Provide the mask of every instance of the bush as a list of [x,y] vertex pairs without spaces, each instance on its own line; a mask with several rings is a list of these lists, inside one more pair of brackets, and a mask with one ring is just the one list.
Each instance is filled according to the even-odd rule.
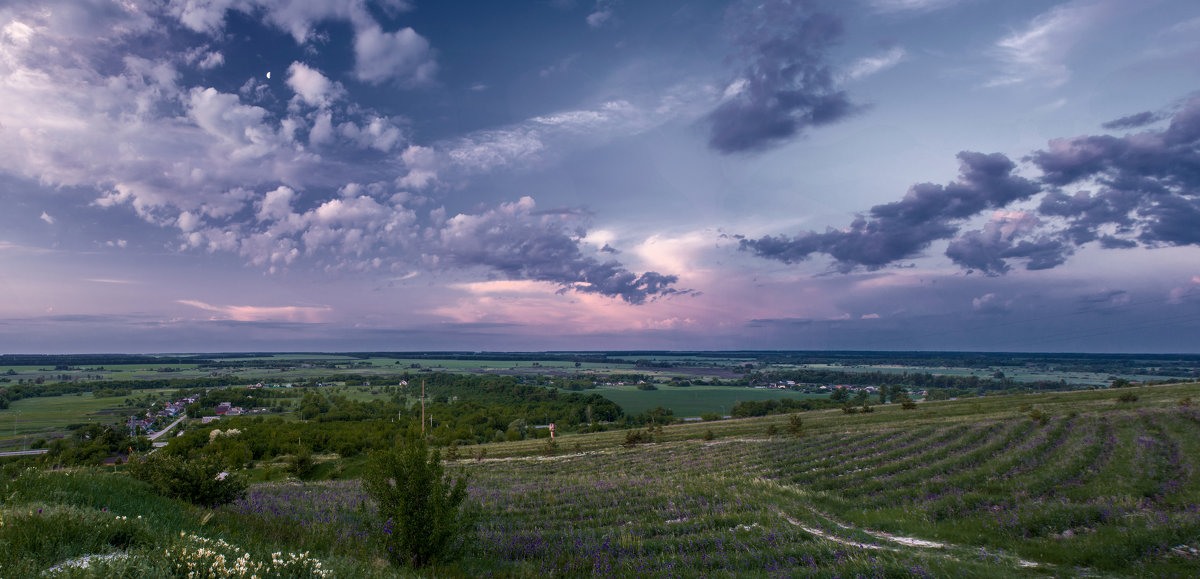
[[1126,391],[1121,394],[1117,399],[1119,403],[1132,403],[1137,401],[1139,397],[1135,393],[1130,391]]
[[631,430],[625,433],[625,446],[628,447],[634,446],[634,444],[647,444],[654,441],[654,432],[658,429],[658,435],[662,435],[662,426],[648,426],[647,430]]
[[373,455],[363,480],[363,488],[377,502],[383,549],[393,564],[419,568],[433,563],[450,561],[458,557],[469,541],[475,518],[473,510],[464,502],[467,497],[467,480],[465,476],[452,479],[445,475],[440,454],[437,450],[430,451],[422,438],[409,439],[402,449],[377,453]]
[[130,475],[149,484],[161,495],[209,507],[231,502],[244,496],[248,483],[241,474],[225,472],[223,463],[215,457],[206,457],[190,460],[157,452],[147,457],[132,456],[127,468]]
[[287,458],[287,470],[302,480],[308,477],[313,473],[317,465],[316,461],[312,454],[311,449],[306,446],[300,446],[295,453]]
[[705,434],[704,432],[703,440],[707,441],[711,441],[715,439],[715,435],[711,429],[706,429]]
[[910,398],[906,398],[901,402],[901,406],[903,410],[911,410],[916,409],[917,403]]
[[805,434],[802,418],[797,414],[793,414],[789,417],[788,432],[795,437],[803,437]]
[[778,429],[776,425],[772,424],[768,426],[766,433],[768,437],[772,437],[778,435]]
[[1047,424],[1050,418],[1048,414],[1041,410],[1036,408],[1032,408],[1028,413],[1030,419],[1036,422],[1041,425]]

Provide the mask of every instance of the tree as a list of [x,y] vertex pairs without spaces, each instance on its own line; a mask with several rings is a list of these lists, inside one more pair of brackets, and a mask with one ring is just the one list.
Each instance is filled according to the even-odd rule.
[[788,429],[790,434],[796,437],[803,437],[805,434],[802,418],[797,414],[791,414],[789,418]]
[[245,478],[237,473],[226,472],[224,463],[218,458],[210,456],[192,460],[156,452],[148,456],[131,456],[127,471],[134,478],[150,483],[159,494],[172,498],[176,498],[207,507],[229,503],[244,496],[248,484]]
[[423,438],[411,438],[401,449],[380,452],[373,455],[363,481],[364,490],[377,502],[382,541],[389,558],[394,565],[406,565],[416,568],[456,559],[467,544],[474,525],[475,514],[466,502],[467,494],[465,476],[452,479],[445,474],[440,454],[436,449],[431,452]]

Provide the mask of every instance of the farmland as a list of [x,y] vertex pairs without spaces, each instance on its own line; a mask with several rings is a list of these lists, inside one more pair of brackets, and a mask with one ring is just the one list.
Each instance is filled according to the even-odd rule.
[[[1200,414],[1191,401],[1200,398],[1200,384],[1178,384],[1127,389],[1022,395],[922,403],[910,412],[889,404],[864,415],[830,410],[802,413],[803,437],[788,433],[789,416],[670,425],[653,435],[654,443],[626,446],[624,431],[561,435],[554,450],[540,439],[462,447],[450,470],[470,474],[470,496],[481,512],[475,542],[464,560],[433,572],[447,575],[895,576],[1058,577],[1081,576],[1194,576],[1200,569],[1195,549],[1200,548]],[[179,511],[80,491],[78,485],[108,485],[100,474],[74,479],[75,491],[52,493],[62,475],[30,473],[7,483],[3,538],[31,523],[28,504],[58,510],[57,501],[78,501],[70,509],[106,508],[120,516],[146,515],[142,527],[165,526],[237,544],[259,558],[275,551],[308,552],[343,576],[391,576],[371,547],[370,502],[354,478],[360,460],[333,457],[322,471],[337,480],[313,481],[279,480],[283,466],[262,465],[255,476],[276,481],[253,485],[246,498],[205,516],[203,511]],[[0,565],[30,565],[31,572],[102,547],[67,547],[24,563],[5,558]]]

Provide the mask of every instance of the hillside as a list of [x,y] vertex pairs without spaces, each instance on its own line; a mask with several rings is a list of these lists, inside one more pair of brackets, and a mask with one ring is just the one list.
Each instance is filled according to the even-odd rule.
[[[1200,475],[1200,406],[1200,384],[924,402],[911,411],[889,404],[866,414],[825,411],[801,413],[803,431],[797,437],[788,416],[683,424],[640,433],[645,443],[626,445],[627,431],[560,436],[554,448],[539,440],[462,447],[450,469],[471,473],[471,496],[481,510],[478,534],[466,558],[453,566],[433,569],[433,575],[583,576],[1139,576],[1194,576],[1200,572]],[[184,549],[194,554],[199,546],[227,550],[226,564],[216,576],[234,576],[260,562],[259,576],[316,576],[318,569],[343,577],[395,576],[370,545],[369,502],[352,476],[356,463],[334,459],[322,471],[346,479],[317,482],[277,481],[252,486],[245,500],[211,511],[156,497],[144,484],[107,471],[21,472],[6,477],[0,498],[0,576],[99,576],[186,576]],[[85,555],[111,555],[90,560],[88,570],[62,566]],[[216,540],[247,550],[243,567],[228,563],[242,555]]]

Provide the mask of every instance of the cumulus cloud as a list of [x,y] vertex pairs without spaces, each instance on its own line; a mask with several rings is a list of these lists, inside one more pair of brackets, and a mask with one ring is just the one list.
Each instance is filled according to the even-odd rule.
[[[354,29],[355,76],[360,80],[374,84],[395,80],[404,85],[413,86],[426,84],[432,81],[437,69],[433,51],[428,41],[409,26],[389,33],[384,31],[364,0],[171,0],[166,10],[183,25],[193,31],[216,36],[223,31],[228,11],[235,10],[248,14],[260,13],[266,22],[291,35],[297,44],[309,43],[320,37],[315,26],[326,21],[348,22]],[[411,4],[398,0],[384,0],[378,4],[391,16],[410,10]]]
[[742,239],[739,246],[759,256],[790,263],[804,261],[813,253],[824,253],[833,257],[841,271],[849,271],[860,265],[875,270],[898,260],[913,257],[937,240],[948,239],[955,235],[961,222],[988,209],[1000,209],[1015,201],[1029,198],[1039,191],[1038,185],[1013,173],[1016,165],[1004,155],[963,152],[958,155],[960,162],[960,178],[945,186],[929,183],[913,185],[901,201],[874,206],[867,216],[858,216],[847,229],[802,233],[791,238],[766,236],[756,240]]
[[945,254],[957,264],[971,271],[979,271],[990,276],[1006,273],[1011,269],[1008,259],[1027,259],[1026,268],[1030,270],[1048,269],[1063,264],[1074,248],[1065,240],[1058,236],[1044,235],[1033,238],[1027,238],[1040,227],[1041,221],[1032,213],[1021,211],[1009,211],[997,210],[981,230],[970,231],[951,241]]
[[361,81],[376,84],[395,79],[403,84],[416,85],[428,84],[433,80],[437,67],[429,42],[411,28],[404,28],[391,33],[385,32],[377,25],[367,25],[357,30],[354,45],[356,59],[355,74]]
[[[1178,109],[1165,129],[1122,135],[1088,135],[1050,141],[1046,149],[1038,150],[1024,159],[1042,173],[1036,181],[1013,174],[1017,165],[1002,154],[960,153],[961,173],[959,180],[944,186],[927,183],[912,186],[901,201],[875,206],[844,229],[801,233],[792,237],[767,235],[757,239],[740,238],[740,248],[762,257],[789,263],[804,261],[817,252],[832,256],[838,269],[845,272],[860,266],[877,269],[917,255],[937,240],[950,240],[945,253],[958,266],[992,276],[1009,272],[1011,260],[1023,260],[1027,270],[1049,269],[1065,263],[1079,246],[1095,242],[1103,249],[1191,245],[1200,245],[1200,175],[1195,154],[1200,147],[1200,97],[1191,98]],[[1154,122],[1155,113],[1143,113],[1119,119],[1112,126],[1137,127]],[[989,210],[994,213],[980,229],[959,233],[962,223]],[[1035,211],[1005,210],[1009,205],[1039,196]]]
[[[53,12],[20,6],[5,13],[12,17],[0,29],[0,149],[0,170],[87,195],[94,206],[111,210],[131,208],[146,221],[177,232],[180,251],[229,252],[271,272],[301,266],[322,271],[377,271],[390,276],[420,268],[462,268],[492,276],[554,284],[565,291],[609,297],[635,305],[676,293],[674,276],[651,271],[635,272],[580,243],[586,229],[579,212],[534,212],[532,200],[475,209],[447,219],[442,210],[416,212],[427,201],[408,192],[434,183],[442,171],[477,172],[518,165],[536,157],[550,141],[599,139],[639,131],[662,122],[663,115],[619,101],[542,117],[427,147],[407,144],[404,119],[385,116],[347,100],[343,87],[316,69],[297,61],[287,70],[286,86],[296,95],[286,108],[278,106],[273,87],[250,81],[237,93],[197,84],[174,67],[218,60],[207,47],[171,53],[152,40],[164,27],[154,19],[167,16],[200,33],[221,34],[228,9],[261,15],[302,42],[310,40],[315,22],[346,18],[356,30],[357,75],[369,82],[430,82],[435,64],[429,43],[409,28],[390,34],[379,28],[360,3],[172,2],[155,15],[130,2],[126,8],[67,2]],[[293,306],[259,308],[187,303],[227,320],[311,320],[321,312]],[[374,174],[378,182],[351,182],[361,174]],[[126,240],[113,240],[105,247],[127,247]],[[344,161],[348,149],[360,158]]]
[[[1194,225],[1200,216],[1200,175],[1196,163],[1196,151],[1200,144],[1200,98],[1192,98],[1174,115],[1166,128],[1117,137],[1106,135],[1091,135],[1051,141],[1048,148],[1031,154],[1030,159],[1043,173],[1043,180],[1055,189],[1044,198],[1039,210],[1043,214],[1063,218],[1067,221],[1069,234],[1077,244],[1100,239],[1107,247],[1129,247],[1139,242],[1149,245],[1179,245],[1200,244],[1200,235]],[[1070,187],[1095,187],[1093,192],[1081,189],[1068,194],[1064,189]]]
[[225,61],[223,54],[218,51],[213,51],[205,54],[203,58],[198,63],[199,68],[206,70],[214,69],[223,65]]
[[43,211],[40,217],[41,220],[48,224],[52,225],[57,221],[52,217],[47,212]]
[[638,275],[612,260],[602,262],[594,257],[584,255],[580,247],[581,231],[569,231],[569,216],[562,213],[536,215],[532,198],[525,197],[517,202],[505,204],[481,214],[459,214],[447,220],[438,237],[439,243],[433,250],[437,259],[459,266],[482,266],[499,273],[506,278],[551,282],[575,291],[617,297],[631,304],[642,304],[649,299],[680,292],[671,287],[677,280],[676,276],[650,271]]
[[338,98],[344,91],[339,83],[335,83],[325,76],[318,70],[309,67],[303,63],[293,62],[289,67],[286,83],[302,101],[311,106],[318,107],[327,107],[333,99]]
[[858,109],[844,91],[838,89],[834,73],[826,61],[826,52],[842,35],[842,23],[836,16],[814,10],[812,1],[769,0],[761,3],[740,2],[730,9],[727,18],[734,40],[740,51],[741,68],[726,92],[726,98],[706,117],[710,127],[709,145],[723,154],[762,150],[794,138],[810,128],[832,123],[851,115]]

